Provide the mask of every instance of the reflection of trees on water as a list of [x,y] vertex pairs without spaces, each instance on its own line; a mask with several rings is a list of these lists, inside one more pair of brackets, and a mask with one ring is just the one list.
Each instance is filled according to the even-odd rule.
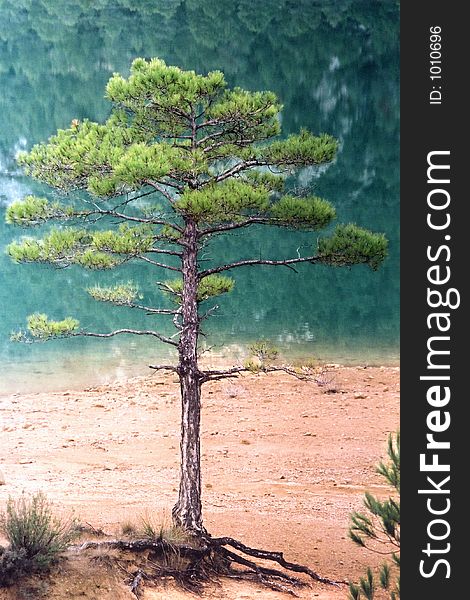
[[[103,119],[109,108],[103,97],[104,85],[113,71],[126,73],[134,56],[161,56],[168,63],[205,72],[216,68],[224,71],[230,84],[255,89],[273,89],[284,103],[283,130],[285,134],[305,126],[316,132],[326,131],[340,138],[343,145],[337,161],[318,180],[305,172],[298,183],[309,185],[337,206],[340,220],[353,220],[362,225],[388,234],[391,256],[382,269],[371,277],[364,268],[355,273],[342,270],[310,269],[301,285],[294,273],[275,274],[280,285],[273,286],[272,279],[247,271],[238,275],[236,291],[223,302],[222,316],[212,321],[211,329],[236,327],[242,302],[253,320],[260,318],[257,330],[281,323],[300,336],[307,322],[316,339],[374,335],[398,343],[398,103],[398,3],[393,0],[216,0],[4,0],[0,5],[0,84],[2,91],[0,111],[0,180],[4,201],[31,185],[20,176],[9,177],[16,168],[13,158],[19,146],[45,139],[58,128],[68,125],[73,117]],[[72,291],[79,278],[93,277],[76,273],[69,292],[62,273],[52,279],[61,293],[50,301],[60,314],[63,301],[77,308],[74,313],[105,327],[114,326],[120,310],[96,312],[96,306]],[[246,236],[243,243],[249,254],[255,248],[286,255],[298,238],[287,232]],[[34,297],[19,296],[29,307],[17,307],[23,316],[35,310]],[[0,258],[2,272],[19,286],[18,275]],[[223,251],[235,255],[241,239],[233,238],[224,244]],[[7,326],[13,328],[23,318],[8,311]],[[31,271],[27,277],[40,277],[33,294],[43,295],[42,278]],[[14,234],[0,222],[2,240]],[[5,289],[0,295],[3,306],[8,300]],[[302,243],[316,243],[307,237]],[[144,284],[150,294],[153,286]],[[131,315],[136,323],[141,316]]]
[[[339,107],[338,127],[344,127],[357,115],[364,102],[357,102],[366,90],[361,89],[361,70],[378,70],[382,81],[390,80],[390,88],[397,83],[398,68],[395,52],[396,47],[397,11],[395,2],[359,1],[266,0],[262,2],[223,0],[149,0],[136,3],[132,0],[4,0],[0,8],[0,75],[10,92],[7,104],[16,99],[40,110],[20,111],[38,120],[32,135],[37,140],[60,125],[60,116],[82,113],[97,117],[105,108],[99,91],[112,71],[127,71],[131,59],[137,55],[161,56],[168,62],[199,70],[222,69],[230,81],[253,88],[274,88],[287,107],[286,120],[296,126],[299,118],[294,108],[307,104],[317,127],[331,124],[331,113]],[[389,57],[392,49],[390,64],[384,66],[384,57]],[[22,125],[18,115],[15,123]]]

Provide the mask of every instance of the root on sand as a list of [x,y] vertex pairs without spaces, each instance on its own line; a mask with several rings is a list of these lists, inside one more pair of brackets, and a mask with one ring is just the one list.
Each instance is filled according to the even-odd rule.
[[[141,597],[146,583],[151,584],[163,579],[172,578],[186,590],[201,593],[205,583],[216,581],[221,577],[255,581],[273,590],[296,596],[296,590],[309,585],[309,580],[336,586],[347,582],[337,581],[321,576],[306,566],[286,561],[282,552],[268,551],[250,547],[230,537],[215,538],[206,533],[197,536],[184,543],[175,543],[162,539],[112,540],[86,542],[79,547],[80,552],[91,549],[104,551],[108,549],[118,550],[136,558],[132,563],[132,567],[123,567],[119,560],[115,559],[118,564],[126,573],[126,579],[131,591],[137,598]],[[255,560],[264,561],[261,566]],[[307,576],[302,579],[298,575]]]

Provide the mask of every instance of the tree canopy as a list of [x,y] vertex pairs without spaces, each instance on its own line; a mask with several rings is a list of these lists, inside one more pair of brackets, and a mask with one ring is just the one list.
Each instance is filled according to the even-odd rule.
[[[328,134],[314,135],[305,130],[279,139],[281,105],[273,92],[251,92],[237,88],[229,89],[222,72],[214,71],[205,76],[168,66],[160,59],[135,59],[128,79],[116,74],[108,82],[106,96],[113,104],[113,112],[104,124],[74,120],[68,129],[59,130],[46,144],[38,144],[28,153],[21,154],[19,160],[28,174],[49,184],[64,194],[81,190],[89,195],[68,203],[30,196],[9,206],[6,216],[8,222],[24,226],[37,225],[51,220],[64,222],[66,226],[52,229],[41,239],[27,237],[8,246],[11,257],[20,262],[47,262],[62,266],[76,264],[94,269],[110,269],[135,257],[169,270],[180,270],[177,266],[153,260],[155,255],[178,256],[185,224],[189,221],[196,223],[199,239],[208,238],[223,232],[259,224],[313,231],[326,227],[336,216],[332,204],[316,196],[298,197],[284,191],[284,180],[294,169],[307,165],[319,165],[332,161],[337,150],[337,141]],[[287,258],[294,263],[306,261],[344,266],[363,262],[375,270],[386,255],[386,243],[383,235],[373,234],[352,224],[338,227],[333,234],[320,240],[309,257]],[[202,272],[200,279],[234,267],[220,265]],[[120,220],[119,228],[105,229],[103,218],[111,216]],[[243,264],[271,264],[267,259],[254,259]],[[86,219],[97,222],[94,227],[76,226]],[[158,196],[158,203],[148,199]]]

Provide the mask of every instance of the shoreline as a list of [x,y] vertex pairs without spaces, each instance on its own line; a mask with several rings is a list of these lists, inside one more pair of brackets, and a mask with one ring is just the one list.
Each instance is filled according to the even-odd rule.
[[[3,367],[3,373],[0,382],[0,398],[14,394],[19,395],[49,392],[79,391],[92,386],[112,385],[137,378],[145,379],[155,374],[147,365],[152,362],[168,362],[168,357],[157,357],[153,361],[147,356],[140,359],[111,356],[100,356],[101,362],[92,357],[82,362],[74,356],[70,357],[61,355],[62,363],[42,362],[8,361]],[[297,365],[313,361],[319,367],[331,364],[343,367],[385,368],[400,368],[400,356],[391,355],[388,361],[382,355],[369,360],[351,357],[347,360],[331,360],[327,358],[314,358],[312,354],[300,354],[285,358],[284,365]],[[248,353],[222,352],[222,353],[210,355],[200,361],[202,368],[228,368],[242,364]],[[175,361],[170,359],[170,363]]]

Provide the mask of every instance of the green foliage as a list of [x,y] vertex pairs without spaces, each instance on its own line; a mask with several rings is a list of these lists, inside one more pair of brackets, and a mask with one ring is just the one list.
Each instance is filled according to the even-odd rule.
[[316,136],[304,129],[298,134],[290,135],[287,139],[273,142],[259,150],[259,156],[275,165],[300,166],[321,164],[329,162],[335,157],[338,147],[338,141],[330,135],[326,134]]
[[142,124],[130,122],[127,116],[117,110],[103,125],[86,120],[65,130],[60,130],[45,144],[38,144],[28,153],[20,153],[18,160],[25,168],[26,173],[59,189],[66,191],[77,189],[83,189],[96,196],[103,197],[110,197],[141,188],[149,180],[157,180],[165,176],[194,168],[195,158],[163,141],[154,142],[154,135],[146,133],[146,128],[142,131]]
[[120,74],[115,74],[110,80],[106,88],[107,98],[117,105],[141,114],[141,123],[151,120],[158,131],[167,132],[169,126],[172,133],[177,134],[184,125],[184,112],[190,112],[194,104],[201,104],[208,106],[210,101],[222,91],[226,85],[223,74],[219,71],[210,72],[207,76],[198,75],[193,71],[185,71],[175,66],[167,66],[163,60],[156,58],[147,61],[141,57],[132,61],[130,77],[126,80]]
[[309,229],[311,230],[325,228],[336,215],[336,212],[333,206],[328,202],[317,197],[301,198],[285,195],[272,206],[271,212],[278,224],[298,229]]
[[32,226],[40,224],[50,219],[68,219],[75,215],[73,208],[62,206],[58,203],[50,203],[47,199],[28,195],[23,200],[14,202],[7,207],[5,219],[8,224],[24,226]]
[[221,183],[208,186],[198,190],[187,190],[175,204],[176,208],[184,214],[199,222],[213,223],[214,222],[237,221],[250,212],[263,213],[268,210],[269,202],[268,189],[262,185],[254,185],[244,181],[231,179]]
[[[200,303],[211,298],[219,296],[232,291],[234,286],[234,282],[232,278],[215,274],[204,277],[198,284],[197,297],[197,302]],[[164,290],[171,295],[173,300],[179,304],[182,302],[183,284],[183,280],[179,278],[164,282]]]
[[[389,435],[387,452],[389,459],[387,463],[381,462],[376,469],[396,491],[397,498],[389,498],[383,502],[377,499],[369,493],[365,493],[364,504],[370,516],[355,511],[351,516],[351,525],[348,533],[353,542],[360,546],[383,554],[384,543],[388,547],[395,570],[399,572],[400,560],[399,552],[400,548],[400,504],[399,500],[400,484],[400,433],[398,432],[395,436]],[[360,600],[361,596],[368,600],[374,600],[376,585],[372,571],[368,567],[366,577],[361,577],[358,585],[351,583],[349,587],[350,600]],[[394,573],[389,563],[385,562],[381,567],[379,574],[379,584],[382,589],[388,591],[391,600],[395,600],[400,597],[400,584],[399,575]]]
[[17,262],[45,262],[56,263],[65,261],[72,263],[77,252],[89,243],[90,237],[86,231],[67,228],[62,229],[53,229],[44,238],[39,240],[28,237],[23,238],[21,242],[13,242],[7,248],[7,252],[12,259]]
[[121,261],[104,252],[100,252],[91,248],[87,248],[87,249],[78,254],[74,255],[72,260],[66,261],[70,264],[77,264],[88,269],[97,270],[110,269],[115,267],[120,264]]
[[150,250],[153,244],[153,235],[152,228],[146,225],[132,227],[126,224],[121,224],[117,231],[97,231],[93,233],[91,243],[92,247],[97,250],[119,254],[134,255],[136,256],[144,254]]
[[[17,500],[9,498],[5,512],[0,515],[0,530],[8,540],[9,546],[7,550],[0,554],[0,565],[8,571],[8,581],[12,580],[14,575],[19,576],[24,573],[47,570],[72,541],[76,535],[76,524],[74,520],[63,521],[53,515],[49,502],[41,492],[29,498],[23,495]],[[2,576],[0,573],[0,585]]]
[[47,315],[38,313],[34,313],[27,318],[27,327],[32,337],[39,340],[45,340],[53,338],[69,336],[77,331],[79,327],[79,321],[71,317],[67,317],[61,321],[52,321],[48,319]]
[[277,358],[279,354],[279,350],[271,341],[267,340],[257,340],[251,344],[248,348],[252,357],[256,357],[263,364],[269,361],[273,361]]
[[[100,91],[114,70],[126,75],[132,56],[162,56],[168,63],[202,72],[220,68],[229,82],[254,90],[274,90],[283,103],[282,132],[295,132],[300,125],[341,136],[342,148],[337,164],[318,180],[323,194],[336,203],[339,217],[363,225],[369,218],[376,231],[385,231],[395,242],[394,252],[379,275],[360,269],[354,273],[328,269],[305,269],[305,281],[289,270],[277,270],[274,277],[259,277],[256,269],[240,270],[236,279],[241,291],[227,300],[224,317],[210,323],[212,331],[220,333],[236,325],[240,312],[264,301],[257,328],[274,337],[279,321],[299,339],[304,339],[301,323],[309,323],[319,347],[325,339],[336,345],[344,343],[352,352],[369,341],[396,345],[398,270],[396,211],[397,193],[397,154],[398,60],[398,3],[359,1],[324,2],[272,0],[260,3],[201,0],[147,0],[137,3],[127,0],[40,0],[5,0],[0,3],[1,55],[0,76],[5,101],[2,107],[1,161],[16,180],[13,161],[18,140],[41,141],[58,127],[67,126],[73,117],[99,119],[108,114],[108,106]],[[78,293],[79,279],[89,274],[53,272],[33,269],[26,279],[37,282],[4,317],[4,332],[16,326],[27,298],[40,302],[44,293],[53,292],[52,303],[59,304],[60,290],[65,300],[86,313],[90,305],[85,295]],[[242,242],[245,257],[261,248],[286,256],[297,247],[293,234],[267,230],[258,237],[259,228],[248,232]],[[1,264],[8,279],[3,295],[20,296],[26,284],[21,270],[15,277],[15,265]],[[122,316],[104,305],[97,308],[101,325],[113,330]],[[128,326],[140,326],[146,315],[134,312],[129,318]],[[148,279],[142,263],[136,269],[144,282]],[[134,277],[129,263],[122,280]],[[241,238],[226,241],[232,251]],[[380,304],[376,302],[377,289],[383,292]],[[44,350],[28,349],[28,356]],[[3,229],[4,240],[13,234]],[[4,342],[3,353],[9,353],[8,344]],[[291,301],[295,289],[295,312]],[[3,196],[11,195],[3,185]],[[329,300],[334,288],[335,303]],[[214,250],[212,258],[223,256]]]
[[176,229],[170,225],[164,225],[161,229],[159,233],[160,237],[169,241],[170,242],[177,242],[181,237],[181,232]]
[[[21,154],[19,160],[28,174],[61,190],[83,189],[96,196],[104,198],[122,194],[156,182],[166,184],[170,179],[183,183],[181,195],[173,207],[198,221],[212,222],[236,219],[247,210],[262,212],[268,207],[268,192],[280,185],[280,180],[266,175],[258,176],[255,187],[231,178],[220,185],[206,185],[210,176],[214,184],[219,182],[214,176],[220,168],[220,160],[233,158],[249,161],[243,170],[260,165],[287,167],[326,163],[332,160],[337,150],[337,141],[329,135],[316,136],[304,130],[299,134],[261,146],[255,146],[256,142],[268,140],[280,133],[279,114],[281,106],[273,92],[251,92],[237,88],[227,91],[223,74],[216,71],[205,76],[166,65],[161,59],[137,59],[132,63],[130,76],[126,79],[116,73],[107,85],[107,96],[114,104],[113,113],[104,124],[74,120],[69,128],[60,130],[45,144],[38,144],[28,153]],[[195,126],[196,139],[188,143]],[[196,126],[196,113],[200,117]],[[268,185],[259,185],[264,180]]]
[[273,173],[269,171],[255,170],[257,171],[247,171],[243,177],[249,182],[253,183],[253,184],[262,186],[272,192],[282,192],[285,187],[285,179],[284,175],[280,174]]
[[373,600],[375,596],[375,584],[373,574],[370,568],[367,568],[367,572],[365,577],[360,577],[359,587],[352,583],[349,585],[350,599],[353,600],[359,600],[362,595],[368,600]]
[[400,492],[400,432],[396,433],[395,437],[389,436],[388,441],[387,453],[390,459],[388,463],[380,462],[377,468],[377,472],[385,478],[388,484]]
[[[349,583],[349,600],[359,600],[364,597],[367,600],[374,600],[378,588],[373,574],[370,568],[368,568],[365,577],[360,577],[358,585],[353,583]],[[400,583],[398,577],[393,584],[392,571],[389,564],[385,563],[381,567],[379,573],[379,587],[386,592],[388,592],[390,600],[398,600],[400,597]],[[392,585],[394,586],[392,590]]]
[[197,299],[199,303],[209,299],[232,291],[234,287],[234,280],[230,277],[214,274],[203,278],[198,284]]
[[379,575],[380,586],[385,590],[388,590],[390,586],[391,580],[391,571],[390,567],[386,562],[381,568]]
[[233,126],[228,128],[227,135],[223,137],[229,142],[234,138],[233,133],[238,123],[243,122],[245,127],[245,137],[253,141],[260,139],[272,137],[280,133],[280,125],[278,119],[278,115],[282,107],[279,103],[276,96],[273,92],[252,92],[238,88],[227,90],[219,100],[209,107],[206,113],[210,119],[214,119]]
[[111,303],[117,305],[131,306],[135,301],[137,299],[141,299],[141,295],[139,295],[138,287],[131,282],[122,284],[118,284],[111,287],[94,286],[86,290],[90,295],[93,298],[98,301]]
[[279,350],[270,340],[257,340],[248,346],[249,353],[250,353],[243,363],[244,368],[255,374],[258,373],[275,361],[279,354]]
[[387,255],[388,242],[383,234],[374,233],[359,227],[354,224],[337,225],[334,232],[330,237],[320,238],[318,241],[318,255],[323,263],[335,266],[349,266],[357,264],[366,264],[373,270],[377,270]]
[[258,358],[254,357],[248,357],[243,363],[243,367],[249,371],[254,374],[259,373],[262,369],[263,366],[261,362]]
[[92,269],[104,269],[116,267],[122,260],[113,255],[118,254],[132,256],[143,254],[151,248],[153,243],[153,236],[151,230],[146,226],[136,226],[132,227],[126,224],[120,224],[118,231],[88,231],[84,229],[75,229],[71,228],[53,229],[41,239],[26,237],[19,242],[13,242],[6,248],[9,255],[15,262],[36,262],[57,264],[61,266],[75,264]]
[[366,548],[365,538],[376,539],[377,537],[372,520],[362,513],[354,512],[351,517],[352,526],[349,531],[349,537],[358,545]]
[[[399,539],[400,515],[400,507],[398,503],[392,499],[381,502],[369,493],[366,493],[364,502],[365,506],[372,515],[380,519],[381,523],[381,527],[387,535],[394,539]],[[371,535],[368,537],[377,537],[372,535]]]

